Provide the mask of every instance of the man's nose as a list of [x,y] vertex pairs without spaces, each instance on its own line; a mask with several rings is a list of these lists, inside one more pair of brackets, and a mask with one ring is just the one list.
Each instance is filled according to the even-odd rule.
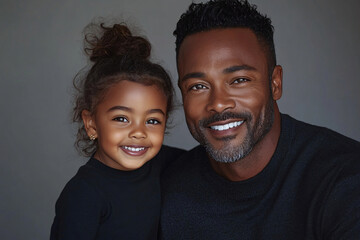
[[234,100],[231,96],[225,89],[219,88],[213,88],[211,91],[209,101],[206,107],[206,110],[209,111],[217,112],[219,113],[233,108],[237,105],[236,104]]

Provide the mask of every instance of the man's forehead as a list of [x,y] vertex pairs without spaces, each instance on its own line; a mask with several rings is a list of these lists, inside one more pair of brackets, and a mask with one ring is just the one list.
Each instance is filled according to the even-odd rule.
[[229,28],[225,29],[217,29],[194,34],[186,37],[181,45],[177,61],[179,74],[185,74],[193,71],[198,72],[203,67],[209,68],[210,67],[223,68],[246,65],[254,68],[258,68],[258,65],[266,64],[266,57],[264,52],[254,33],[251,30],[243,28]]
[[253,40],[257,39],[255,34],[251,29],[247,28],[220,28],[218,29],[213,29],[205,31],[194,33],[187,36],[184,39],[180,46],[179,51],[183,50],[182,49],[190,44],[191,45],[198,41],[202,42],[207,41],[205,42],[210,42],[213,44],[219,44],[223,42],[224,42],[224,40],[228,41],[251,38]]

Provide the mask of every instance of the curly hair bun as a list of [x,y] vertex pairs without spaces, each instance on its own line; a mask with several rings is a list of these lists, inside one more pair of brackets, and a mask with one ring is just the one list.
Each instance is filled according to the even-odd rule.
[[99,37],[94,34],[86,34],[85,39],[86,45],[85,49],[86,54],[90,56],[90,61],[95,62],[99,60],[104,58],[119,57],[128,57],[145,60],[149,58],[151,50],[151,46],[148,40],[142,37],[138,36],[133,36],[131,32],[128,27],[122,24],[115,24],[111,27],[106,27],[102,22],[99,27],[101,32],[100,37]]

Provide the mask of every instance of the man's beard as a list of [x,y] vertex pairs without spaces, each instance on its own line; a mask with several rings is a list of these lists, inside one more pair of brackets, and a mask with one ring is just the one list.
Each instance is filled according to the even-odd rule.
[[[274,121],[274,108],[272,99],[269,100],[264,111],[257,120],[254,120],[254,116],[249,112],[234,113],[232,112],[217,113],[208,118],[199,121],[199,132],[192,128],[190,131],[194,138],[203,146],[204,146],[207,152],[213,160],[223,163],[232,163],[244,158],[251,152],[254,147],[270,130]],[[229,142],[237,136],[226,137],[219,139],[217,139],[223,142],[221,149],[216,149],[208,140],[205,135],[206,128],[209,124],[214,122],[227,120],[230,119],[244,119],[244,124],[246,124],[247,129],[247,133],[242,142],[241,142],[235,146]]]

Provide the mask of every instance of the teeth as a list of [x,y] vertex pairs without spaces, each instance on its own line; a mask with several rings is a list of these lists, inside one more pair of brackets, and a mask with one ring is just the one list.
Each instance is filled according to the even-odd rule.
[[138,148],[125,146],[122,148],[135,152],[141,151],[145,149],[145,147],[140,147]]
[[234,127],[240,126],[243,122],[244,121],[238,121],[236,122],[232,122],[227,124],[221,125],[217,125],[209,127],[214,130],[220,131],[227,130]]

